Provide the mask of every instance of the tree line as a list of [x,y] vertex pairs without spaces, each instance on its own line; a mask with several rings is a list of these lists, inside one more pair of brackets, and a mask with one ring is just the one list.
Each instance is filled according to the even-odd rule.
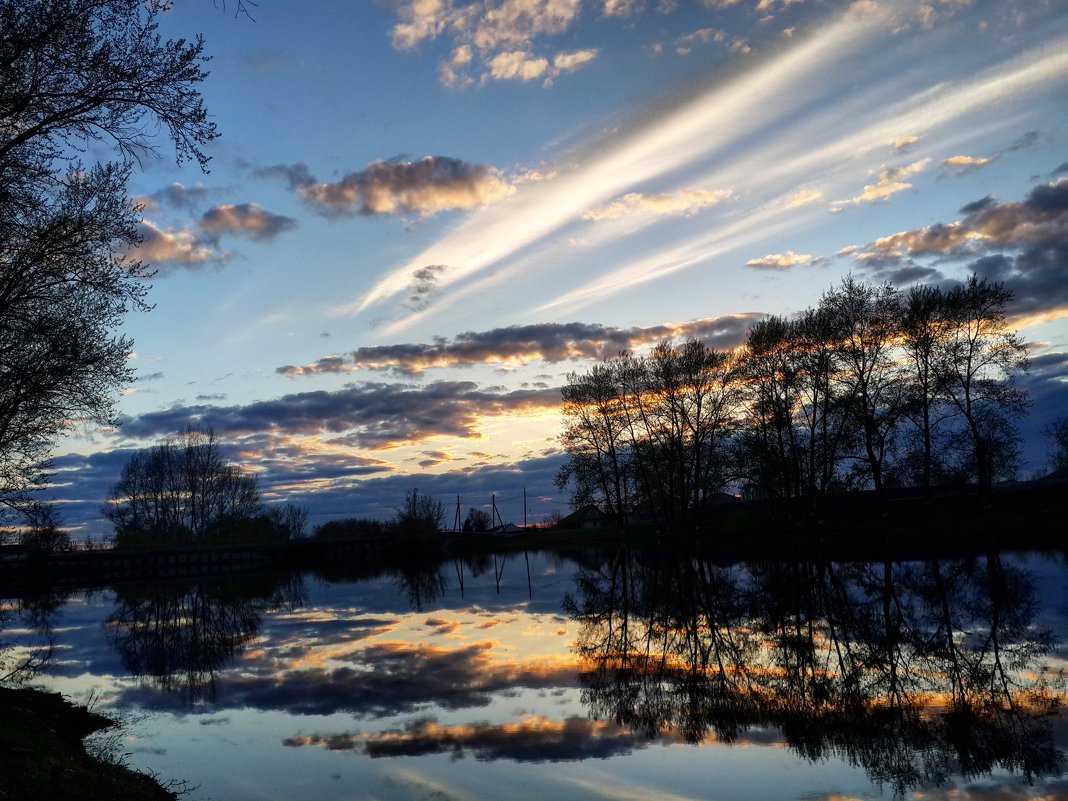
[[769,316],[752,325],[741,348],[723,352],[694,339],[679,345],[662,342],[646,356],[624,352],[581,373],[570,373],[563,389],[563,428],[560,439],[567,459],[555,478],[558,487],[571,489],[573,507],[594,503],[621,525],[636,516],[669,523],[691,520],[726,487],[742,487],[750,497],[795,501],[814,511],[829,493],[846,490],[975,484],[985,496],[995,479],[1011,474],[1019,460],[1019,434],[1014,423],[1030,404],[1026,393],[1013,383],[1028,367],[1026,344],[1009,327],[1007,312],[1013,295],[1003,284],[972,276],[956,286],[917,285],[904,292],[889,284],[870,284],[849,276],[825,292],[816,305],[793,317]]

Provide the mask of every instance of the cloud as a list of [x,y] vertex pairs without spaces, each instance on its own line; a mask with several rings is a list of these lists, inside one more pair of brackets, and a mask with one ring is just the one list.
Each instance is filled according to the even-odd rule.
[[787,203],[787,208],[796,208],[813,203],[824,202],[824,197],[823,193],[817,190],[807,189],[797,191]]
[[854,204],[859,203],[886,200],[894,194],[912,188],[912,184],[905,182],[903,179],[926,168],[930,162],[931,158],[925,158],[910,164],[888,168],[884,167],[880,170],[878,181],[873,184],[865,185],[862,193],[851,200]]
[[730,197],[732,193],[728,190],[699,190],[689,189],[671,193],[653,194],[629,193],[603,206],[582,213],[582,219],[594,221],[608,220],[631,215],[693,215],[703,209],[711,207]]
[[597,58],[599,54],[599,50],[595,48],[588,48],[574,51],[557,53],[553,59],[553,66],[554,76],[573,71],[591,62]]
[[510,80],[529,81],[538,79],[547,74],[549,67],[549,61],[545,58],[531,56],[527,51],[508,51],[499,54],[489,61],[487,73],[483,77],[498,80]]
[[447,270],[446,265],[429,265],[413,273],[411,290],[408,300],[408,307],[417,311],[426,308],[436,290],[441,274]]
[[[449,710],[487,706],[496,694],[519,688],[541,689],[576,685],[576,667],[572,662],[504,661],[493,657],[494,642],[483,641],[457,648],[395,642],[375,643],[333,660],[350,663],[331,669],[315,667],[276,672],[265,671],[218,675],[216,708],[248,708],[260,710],[283,710],[296,715],[327,715],[344,712],[359,716],[383,717],[413,713],[432,705]],[[151,703],[157,708],[168,701],[162,696]],[[293,740],[289,745],[304,745],[303,741]],[[133,695],[139,691],[133,688],[126,693]]]
[[[515,80],[526,82],[544,78],[546,85],[550,85],[554,79],[562,74],[574,71],[596,59],[599,53],[598,49],[585,49],[576,51],[557,53],[551,61],[547,58],[533,55],[525,50],[506,51],[498,54],[488,61],[488,70],[482,74],[482,80]],[[457,66],[454,62],[449,66]]]
[[[543,81],[548,86],[558,76],[573,71],[595,59],[599,51],[595,49],[548,52],[542,50],[543,40],[566,32],[578,19],[583,0],[480,0],[460,5],[451,0],[406,0],[395,5],[398,19],[392,30],[393,46],[400,50],[413,50],[425,41],[446,37],[451,41],[450,56],[439,63],[439,72],[443,84],[462,87],[474,82],[470,72],[480,73],[482,82],[493,80]],[[632,0],[605,0],[602,9],[605,16],[625,16],[635,10],[638,4]]]
[[399,729],[375,734],[299,735],[285,739],[282,744],[291,747],[317,745],[332,750],[358,750],[373,758],[411,756],[446,753],[460,759],[469,752],[480,761],[512,760],[520,762],[544,762],[579,761],[592,758],[605,759],[646,747],[652,741],[640,732],[634,732],[611,721],[573,717],[558,722],[541,716],[528,716],[516,722],[501,724],[479,723],[442,725],[432,718],[420,718]]
[[365,370],[388,370],[403,374],[415,375],[432,368],[459,367],[481,364],[500,364],[523,365],[538,360],[550,363],[584,359],[593,360],[608,358],[622,351],[647,347],[662,341],[696,338],[720,349],[730,349],[742,343],[752,323],[762,315],[740,314],[656,326],[621,328],[575,322],[563,324],[536,324],[462,333],[450,340],[442,339],[430,344],[407,344],[361,347],[346,357],[329,356],[303,367],[288,365],[277,368],[276,372],[287,375],[307,375]]
[[[171,265],[195,267],[207,264],[221,265],[230,259],[232,254],[218,250],[219,240],[222,236],[243,236],[258,242],[271,242],[281,233],[297,228],[296,220],[270,212],[255,203],[221,204],[208,210],[194,223],[185,228],[163,228],[150,220],[143,220],[138,224],[142,242],[127,254],[152,265]],[[184,196],[186,189],[177,183],[162,192]]]
[[130,251],[130,256],[152,265],[175,265],[187,267],[195,267],[220,260],[221,255],[199,238],[196,232],[185,230],[163,230],[145,219],[139,224],[140,244]]
[[429,215],[448,210],[465,210],[496,202],[514,193],[515,189],[495,168],[441,156],[427,156],[413,162],[397,160],[373,162],[362,170],[350,173],[335,183],[319,183],[303,164],[274,166],[257,170],[260,176],[282,178],[317,210],[329,216],[341,214],[383,215],[388,214],[408,214]]
[[942,161],[943,166],[954,169],[961,168],[976,168],[984,166],[990,163],[991,159],[987,157],[960,155],[947,158]]
[[199,183],[192,186],[186,186],[178,181],[153,193],[150,197],[157,203],[174,209],[191,210],[198,208],[206,202],[212,191]]
[[224,204],[210,209],[202,215],[197,226],[208,237],[216,239],[223,235],[246,236],[257,242],[270,242],[282,233],[296,228],[297,224],[292,218],[271,213],[253,202],[240,204]]
[[260,178],[279,179],[286,183],[290,189],[295,191],[305,186],[310,185],[316,182],[307,164],[300,162],[290,165],[279,164],[253,169],[253,175]]
[[949,223],[940,223],[883,237],[860,249],[856,255],[859,263],[881,270],[916,266],[915,259],[972,261],[968,268],[991,280],[1003,282],[1017,294],[1014,309],[1017,315],[1036,315],[1050,318],[1068,315],[1068,190],[1068,177],[1050,183],[1036,185],[1023,201],[1000,202],[989,196],[962,207],[962,219]]
[[[609,303],[615,295],[647,292],[647,286],[689,270],[712,270],[765,240],[771,227],[780,236],[812,226],[816,204],[783,215],[783,186],[800,187],[819,174],[821,184],[848,199],[878,178],[858,179],[857,154],[875,152],[907,134],[938,142],[959,126],[989,118],[990,103],[1003,103],[1007,115],[1020,116],[1033,102],[1046,102],[1063,82],[1068,63],[1062,43],[1056,41],[974,69],[969,75],[933,86],[911,70],[912,79],[886,73],[886,59],[912,58],[904,37],[888,36],[885,15],[859,17],[846,13],[828,25],[763,51],[757,59],[728,71],[714,71],[687,89],[662,98],[636,117],[584,142],[573,158],[560,161],[555,180],[524,186],[507,200],[481,210],[381,276],[369,291],[337,304],[336,314],[356,315],[398,296],[406,297],[413,272],[429,264],[449,264],[434,311],[400,315],[378,330],[393,337],[487,291],[499,291],[508,279],[522,280],[537,266],[558,271],[557,296],[535,308],[534,313],[571,315],[583,305]],[[624,242],[610,261],[596,265],[561,247],[575,237],[575,220],[629,191],[642,191],[696,170],[703,186],[747,187],[736,214],[714,227],[694,228],[670,240],[631,248]],[[857,92],[857,85],[875,79],[885,92]],[[949,55],[939,54],[939,68],[949,69]],[[843,97],[852,111],[843,116]],[[889,91],[898,101],[886,103]]]
[[422,387],[388,384],[363,384],[332,392],[319,391],[292,394],[275,399],[234,406],[178,406],[133,417],[121,417],[118,422],[120,433],[128,437],[155,438],[173,433],[188,425],[211,426],[220,435],[233,438],[269,432],[297,435],[345,434],[352,445],[373,450],[387,449],[428,440],[440,436],[479,439],[481,418],[556,409],[560,403],[559,389],[542,389],[495,392],[481,389],[473,382],[441,381]]
[[791,251],[785,253],[777,254],[770,254],[761,258],[751,259],[745,265],[750,268],[768,270],[787,270],[792,267],[801,265],[812,266],[826,262],[823,258],[807,254],[799,254]]

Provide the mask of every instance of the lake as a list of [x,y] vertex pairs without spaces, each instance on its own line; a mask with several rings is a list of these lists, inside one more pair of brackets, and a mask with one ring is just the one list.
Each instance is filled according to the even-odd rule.
[[870,798],[985,800],[1068,798],[1065,666],[1068,662],[1068,570],[1064,555],[984,553],[968,558],[886,563],[728,563],[690,552],[618,551],[567,557],[534,552],[471,558],[380,572],[286,575],[222,582],[134,585],[57,597],[5,601],[0,639],[14,656],[51,639],[55,652],[36,682],[124,719],[123,736],[102,745],[134,767],[196,787],[185,798],[216,801],[398,799],[702,799],[839,801]]

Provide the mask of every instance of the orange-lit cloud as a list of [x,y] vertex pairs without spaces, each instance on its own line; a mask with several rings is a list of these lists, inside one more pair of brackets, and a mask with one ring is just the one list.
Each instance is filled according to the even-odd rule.
[[365,384],[331,392],[299,393],[240,406],[179,406],[120,420],[122,435],[146,438],[164,436],[189,425],[212,426],[216,432],[232,437],[245,437],[282,432],[289,436],[331,434],[346,437],[351,445],[376,450],[414,444],[442,436],[476,439],[481,438],[481,422],[488,417],[532,414],[557,409],[560,403],[559,389],[552,388],[506,391],[484,390],[473,382],[444,381],[419,387],[390,384]]
[[949,168],[972,168],[984,166],[990,163],[991,159],[987,157],[960,155],[943,159],[942,164]]
[[278,373],[292,376],[372,370],[390,370],[405,374],[417,374],[431,368],[466,366],[481,364],[505,364],[524,365],[538,360],[553,363],[571,360],[608,358],[622,351],[650,346],[664,340],[700,339],[719,349],[731,349],[743,341],[750,325],[762,315],[740,314],[681,323],[624,329],[584,323],[546,324],[507,327],[483,332],[465,332],[451,339],[428,344],[410,344],[363,347],[351,353],[351,357],[329,356],[304,366],[285,365],[276,369]]
[[142,242],[130,252],[131,256],[149,264],[157,265],[166,264],[190,267],[199,266],[215,261],[220,258],[220,254],[200,239],[195,232],[186,230],[163,230],[149,221],[142,221],[138,227]]
[[930,164],[931,158],[925,158],[909,164],[896,167],[884,167],[879,172],[879,178],[876,183],[865,185],[862,193],[852,199],[851,203],[871,202],[885,200],[895,194],[912,188],[912,184],[908,183],[904,179],[925,169]]
[[404,214],[429,215],[448,210],[467,210],[498,201],[515,192],[514,187],[493,167],[440,156],[427,156],[415,161],[373,162],[363,169],[350,173],[335,183],[318,182],[301,165],[266,168],[260,174],[283,175],[295,190],[318,210],[326,214],[361,214],[365,215]]
[[749,260],[745,265],[750,268],[768,270],[787,270],[798,265],[816,265],[826,261],[820,257],[807,254],[800,254],[790,251],[785,253],[777,254],[770,254],[763,257]]
[[[333,750],[359,750],[373,758],[449,753],[456,757],[462,757],[469,752],[482,761],[509,759],[522,762],[569,761],[610,757],[646,747],[650,742],[646,736],[608,721],[576,717],[556,721],[540,716],[530,716],[513,723],[496,724],[484,723],[442,725],[432,719],[416,720],[403,729],[373,734],[363,733],[324,735],[299,735],[284,739],[283,744],[290,747],[317,745]],[[665,745],[674,740],[669,737],[658,741]]]
[[1000,202],[989,196],[962,207],[960,220],[900,232],[875,240],[854,253],[859,263],[878,271],[891,280],[930,277],[933,267],[917,263],[916,259],[930,259],[938,263],[949,260],[970,261],[968,268],[990,280],[1005,282],[1016,294],[1012,312],[1021,319],[1058,318],[1068,303],[1068,287],[1064,280],[1064,266],[1068,261],[1068,177],[1050,183],[1036,185],[1024,200]]

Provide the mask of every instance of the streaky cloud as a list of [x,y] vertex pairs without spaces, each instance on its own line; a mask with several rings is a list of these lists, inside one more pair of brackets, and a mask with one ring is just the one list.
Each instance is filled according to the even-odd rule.
[[363,297],[336,310],[343,314],[356,314],[405,290],[415,271],[432,262],[456,265],[442,285],[452,284],[493,266],[576,221],[581,214],[627,192],[634,185],[666,175],[728,146],[744,131],[750,116],[759,108],[764,126],[804,105],[804,93],[797,93],[795,83],[814,78],[845,50],[861,50],[877,29],[875,25],[846,14],[837,22],[769,57],[763,64],[724,81],[719,78],[703,91],[673,101],[673,106],[657,109],[654,120],[631,127],[594,150],[595,155],[575,170],[560,169],[555,180],[520,187],[514,196],[477,214],[404,265],[379,280]]

